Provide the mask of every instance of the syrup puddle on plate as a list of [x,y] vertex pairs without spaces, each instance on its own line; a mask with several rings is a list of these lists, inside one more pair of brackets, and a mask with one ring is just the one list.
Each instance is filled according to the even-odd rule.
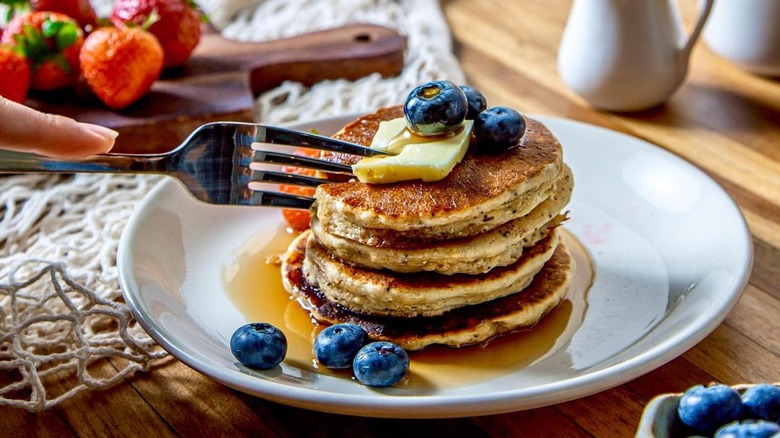
[[[593,281],[593,268],[587,251],[565,228],[562,236],[576,263],[575,273],[572,284],[563,301],[532,328],[498,337],[485,344],[459,348],[432,346],[417,352],[410,352],[410,375],[405,388],[425,390],[460,387],[487,381],[530,366],[562,348],[571,338],[582,323],[587,306],[587,293]],[[282,228],[256,234],[236,251],[234,259],[222,269],[222,284],[227,295],[248,322],[267,322],[280,328],[287,335],[288,349],[285,363],[305,371],[351,378],[350,371],[333,371],[314,365],[312,346],[318,332],[325,327],[314,324],[308,314],[292,299],[282,286],[279,265],[273,262],[289,245],[295,235]]]

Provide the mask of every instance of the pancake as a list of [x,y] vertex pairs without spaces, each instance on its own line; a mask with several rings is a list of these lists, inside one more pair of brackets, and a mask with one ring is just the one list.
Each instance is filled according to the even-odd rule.
[[[532,326],[563,299],[573,275],[574,261],[565,246],[559,242],[558,228],[567,216],[560,213],[570,200],[574,182],[570,169],[563,163],[561,144],[541,122],[526,118],[526,131],[517,146],[490,155],[471,146],[464,157],[444,179],[435,182],[405,181],[386,184],[370,184],[353,181],[326,183],[317,187],[311,213],[311,229],[297,237],[282,258],[283,286],[317,322],[328,323],[351,322],[362,326],[373,340],[390,340],[411,351],[433,344],[456,346],[476,344],[505,333]],[[392,107],[360,118],[344,127],[335,137],[368,146],[381,121],[402,117],[401,107]],[[352,165],[359,158],[326,152],[323,158]]]
[[[446,178],[436,182],[406,181],[389,184],[368,184],[353,182],[320,185],[316,191],[316,215],[328,233],[353,240],[371,246],[391,246],[400,239],[443,240],[480,234],[520,216],[528,214],[550,194],[555,181],[565,172],[561,145],[544,125],[532,119],[526,119],[526,131],[518,146],[499,154],[480,153],[471,148],[463,159]],[[403,116],[401,107],[392,107],[361,118],[346,126],[336,137],[368,146],[380,121]],[[342,161],[351,161],[344,156],[335,156]]]
[[559,303],[565,295],[573,275],[573,259],[563,244],[558,244],[551,258],[528,286],[518,293],[476,305],[463,307],[435,317],[399,318],[368,316],[351,312],[324,297],[319,290],[308,282],[303,272],[308,233],[304,233],[296,238],[282,258],[281,272],[284,286],[299,303],[318,321],[332,324],[344,322],[357,324],[364,328],[372,339],[391,341],[410,351],[418,350],[430,345],[439,344],[457,347],[481,343],[499,335],[531,327]]
[[514,263],[522,254],[524,249],[538,242],[566,218],[558,213],[567,205],[570,200],[573,182],[569,169],[565,167],[563,175],[556,181],[555,192],[525,216],[519,217],[479,235],[434,242],[417,239],[405,239],[387,235],[386,242],[393,242],[393,246],[372,246],[329,233],[322,225],[316,215],[312,215],[311,229],[319,242],[328,249],[331,254],[354,266],[377,269],[387,269],[402,273],[429,271],[447,274],[463,273],[468,274],[478,274],[487,272],[494,268]]
[[318,289],[329,300],[353,312],[368,315],[403,317],[436,316],[455,309],[488,301],[521,291],[527,286],[553,254],[558,243],[558,234],[554,230],[538,243],[527,249],[520,258],[511,265],[494,269],[487,273],[479,276],[462,274],[448,275],[424,272],[407,274],[401,274],[386,270],[363,269],[346,264],[335,258],[311,236],[307,237],[306,256],[302,267],[307,282]]

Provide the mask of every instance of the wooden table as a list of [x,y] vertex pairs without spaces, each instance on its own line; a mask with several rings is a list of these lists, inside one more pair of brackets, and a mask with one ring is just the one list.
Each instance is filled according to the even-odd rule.
[[[660,393],[682,391],[694,384],[716,381],[727,383],[780,381],[780,160],[780,81],[752,76],[713,54],[701,43],[695,49],[687,82],[665,106],[638,114],[618,115],[592,110],[564,86],[556,72],[556,53],[571,0],[532,0],[520,2],[481,0],[446,0],[441,3],[453,30],[456,53],[472,84],[484,92],[491,103],[511,106],[526,112],[552,115],[578,120],[624,132],[654,143],[696,164],[719,183],[738,203],[752,231],[756,259],[748,288],[725,322],[695,347],[661,368],[619,387],[581,399],[539,409],[484,417],[438,420],[393,420],[358,418],[312,412],[275,404],[228,389],[171,358],[109,390],[88,392],[40,414],[6,408],[0,409],[0,435],[83,436],[122,435],[145,436],[195,435],[314,436],[556,436],[633,436],[646,401]],[[681,1],[686,23],[693,22],[696,0]]]

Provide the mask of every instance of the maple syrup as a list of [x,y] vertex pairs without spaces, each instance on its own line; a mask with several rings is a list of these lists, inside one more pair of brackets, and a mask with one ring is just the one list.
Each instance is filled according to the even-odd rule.
[[[592,283],[593,269],[586,249],[570,234],[563,229],[562,237],[576,263],[573,281],[563,301],[532,328],[495,338],[481,345],[457,348],[434,345],[418,352],[410,352],[411,363],[410,374],[406,387],[424,390],[464,386],[490,380],[527,367],[557,351],[570,339],[581,324],[587,307],[587,292]],[[296,235],[280,227],[275,230],[267,230],[254,236],[237,250],[232,264],[222,268],[223,289],[248,322],[269,322],[279,328],[287,335],[288,349],[285,363],[305,371],[349,377],[349,373],[334,372],[317,366],[313,361],[312,346],[317,334],[321,329],[288,293],[282,287],[278,256],[284,252]]]

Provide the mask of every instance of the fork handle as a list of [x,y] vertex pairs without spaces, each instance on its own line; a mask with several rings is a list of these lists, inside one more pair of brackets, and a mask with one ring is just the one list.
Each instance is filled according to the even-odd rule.
[[81,160],[60,160],[34,154],[0,150],[0,173],[161,173],[167,158],[162,155],[154,154],[133,155],[115,154],[105,154],[97,155]]

